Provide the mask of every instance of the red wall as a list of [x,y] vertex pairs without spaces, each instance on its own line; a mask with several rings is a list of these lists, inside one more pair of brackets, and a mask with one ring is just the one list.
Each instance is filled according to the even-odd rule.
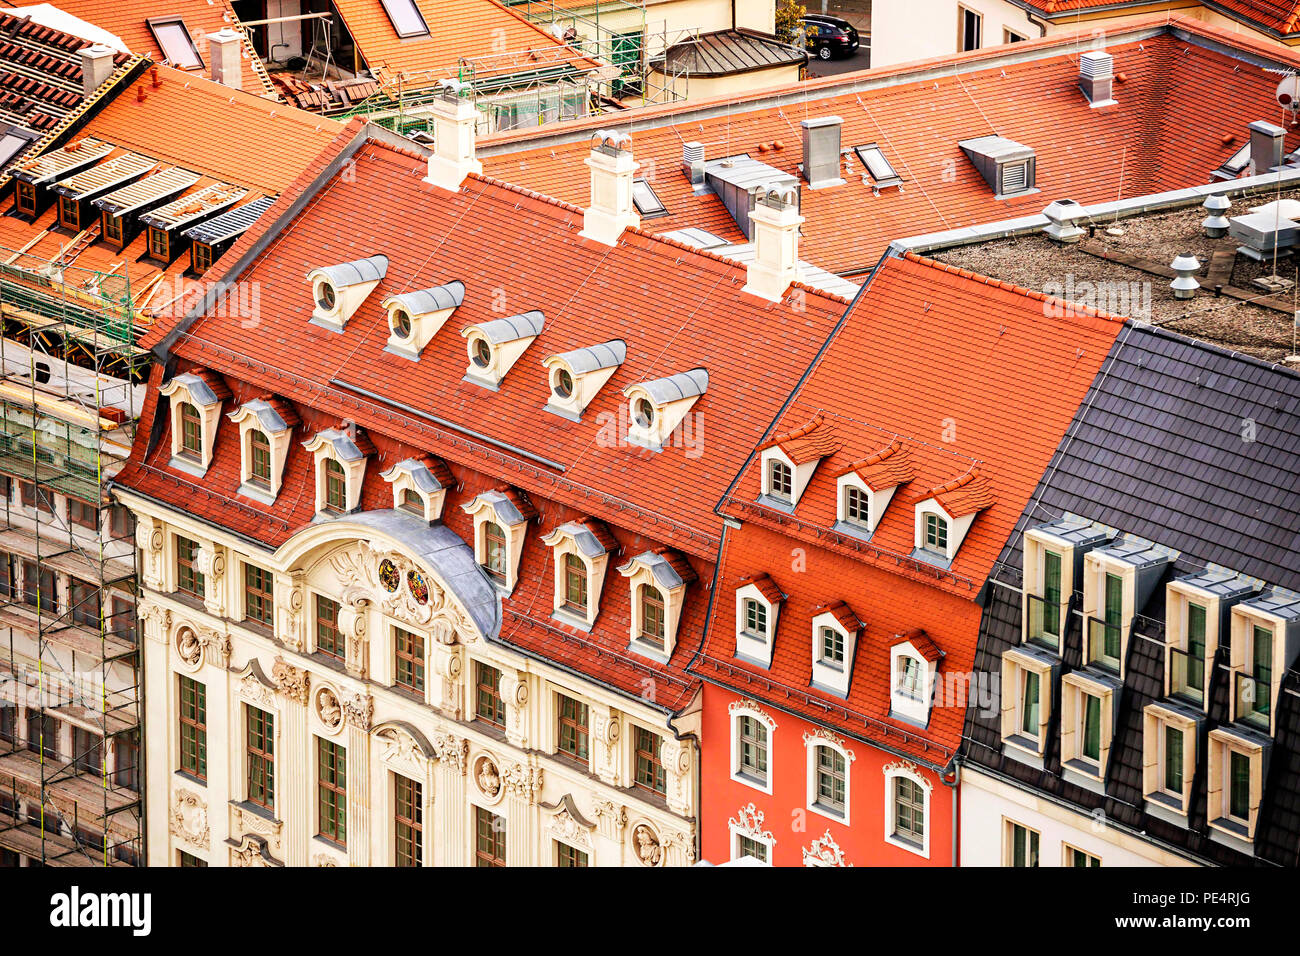
[[954,789],[942,783],[937,772],[918,766],[918,773],[931,783],[927,827],[929,831],[929,859],[884,841],[886,785],[883,767],[904,759],[856,740],[843,738],[855,758],[849,765],[849,826],[807,808],[807,750],[802,735],[816,731],[817,725],[763,704],[763,710],[775,720],[776,728],[769,739],[769,772],[773,783],[771,795],[731,779],[730,704],[740,698],[731,691],[706,683],[704,687],[702,738],[702,858],[716,865],[731,859],[731,833],[728,821],[751,802],[764,814],[763,829],[771,832],[776,841],[770,862],[779,866],[803,866],[802,850],[828,831],[844,852],[845,862],[857,866],[951,866]]

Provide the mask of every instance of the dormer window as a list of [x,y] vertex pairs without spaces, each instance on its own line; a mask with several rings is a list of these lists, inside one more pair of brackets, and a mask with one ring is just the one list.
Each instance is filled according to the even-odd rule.
[[696,402],[707,391],[708,373],[702,367],[667,377],[634,384],[623,390],[628,399],[631,419],[627,437],[628,443],[656,451],[661,450]]
[[832,427],[819,411],[809,422],[792,431],[778,436],[759,446],[763,468],[762,494],[770,503],[787,509],[797,504],[820,461],[838,450],[840,444]]
[[837,529],[861,537],[870,537],[899,486],[913,479],[913,470],[910,454],[900,441],[896,440],[866,457],[851,464],[837,474]]
[[390,334],[384,351],[417,361],[423,349],[442,327],[463,301],[465,288],[462,282],[454,281],[437,287],[390,296],[382,303],[387,312]]
[[1072,782],[1098,792],[1103,791],[1118,707],[1120,683],[1112,677],[1092,674],[1080,669],[1065,675],[1061,680],[1061,758],[1064,776]]
[[1078,569],[1082,567],[1083,555],[1095,547],[1110,541],[1113,531],[1086,519],[1067,514],[1060,519],[1029,529],[1023,538],[1023,567],[1024,599],[1022,641],[1059,653],[1072,597],[1077,587]]
[[1203,710],[1208,694],[1208,680],[1214,658],[1220,643],[1229,639],[1229,610],[1238,602],[1251,596],[1262,586],[1262,582],[1215,565],[1210,565],[1203,571],[1181,577],[1167,585],[1165,603],[1165,636],[1167,649],[1165,679],[1166,694],[1182,702]]
[[461,334],[466,338],[469,363],[464,380],[495,390],[499,387],[505,376],[544,328],[544,317],[542,312],[534,310],[529,312],[467,327]]
[[316,479],[315,511],[321,514],[341,514],[353,512],[359,507],[361,490],[368,457],[375,452],[373,446],[360,430],[352,426],[345,429],[325,429],[303,444],[305,449],[313,454]]
[[626,346],[622,340],[611,340],[604,343],[546,357],[542,363],[548,370],[550,394],[546,410],[577,422],[585,409],[618,369],[626,356]]
[[848,605],[843,602],[837,602],[812,618],[813,656],[812,680],[814,685],[843,697],[847,696],[850,683],[857,638],[863,626],[860,620]]
[[1202,715],[1188,712],[1180,706],[1151,703],[1143,711],[1143,792],[1148,812],[1186,827],[1190,805],[1192,784],[1195,773]]
[[1274,703],[1280,696],[1282,677],[1293,663],[1300,640],[1300,595],[1278,588],[1272,588],[1251,599],[1233,606],[1231,614],[1231,652],[1233,720],[1249,725],[1271,736],[1274,728]]
[[537,517],[537,512],[524,494],[514,488],[499,488],[480,493],[471,501],[461,506],[463,511],[472,516],[474,522],[476,560],[492,582],[509,594],[516,584],[528,522]]
[[978,513],[994,504],[996,499],[990,484],[978,469],[973,469],[957,479],[920,495],[915,512],[915,549],[913,557],[946,567],[950,565]]
[[593,519],[562,524],[541,540],[554,551],[555,571],[554,610],[558,618],[587,627],[593,624],[599,609],[599,602],[610,554],[618,550],[617,541],[602,523]]
[[640,553],[617,570],[628,580],[632,599],[632,616],[630,634],[632,650],[663,662],[672,656],[687,588],[696,578],[694,570],[683,556],[667,549]]
[[1250,731],[1240,732],[1231,727],[1218,727],[1208,733],[1207,802],[1207,816],[1213,839],[1247,853],[1253,853],[1252,847],[1263,791],[1266,764],[1271,742]]
[[1126,535],[1118,538],[1106,547],[1090,551],[1084,558],[1084,596],[1085,632],[1084,663],[1123,677],[1132,620],[1156,587],[1172,555],[1170,551],[1142,539]]
[[185,373],[175,376],[159,390],[160,394],[170,398],[172,413],[171,428],[172,434],[171,467],[198,476],[204,475],[211,461],[222,402],[231,397],[231,392],[219,375],[205,370],[199,373]]
[[928,723],[933,686],[942,652],[924,632],[918,629],[901,636],[891,648],[891,717],[924,726]]
[[311,284],[314,307],[311,323],[340,333],[366,298],[386,275],[389,260],[383,255],[375,255],[368,258],[314,269],[306,276]]
[[401,460],[380,476],[393,487],[393,508],[412,514],[429,522],[440,521],[447,489],[455,484],[454,478],[444,462],[431,456]]
[[277,398],[258,398],[245,403],[227,417],[239,427],[241,443],[241,483],[237,494],[267,503],[273,502],[278,494],[293,428],[301,422],[291,406]]
[[1010,648],[1003,653],[1001,667],[1001,735],[1004,753],[1014,759],[1041,768],[1047,741],[1047,727],[1053,711],[1053,694],[1054,676],[1060,665],[1059,658],[1032,645]]
[[789,503],[792,493],[792,472],[788,464],[780,460],[775,459],[769,462],[768,471],[768,482],[769,494]]
[[741,582],[736,591],[737,611],[737,655],[758,663],[765,667],[770,667],[773,648],[773,642],[781,606],[786,596],[768,575],[763,574]]

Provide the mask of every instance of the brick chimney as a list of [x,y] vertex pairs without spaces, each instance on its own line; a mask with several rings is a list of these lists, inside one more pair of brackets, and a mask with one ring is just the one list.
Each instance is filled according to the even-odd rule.
[[482,174],[482,163],[475,158],[475,140],[478,111],[468,96],[469,84],[453,79],[440,80],[438,93],[432,104],[435,140],[434,149],[428,160],[427,176],[424,181],[447,191],[457,192],[468,174]]
[[228,27],[208,34],[211,75],[214,81],[235,89],[240,89],[242,85],[241,72],[241,38],[239,33]]
[[89,97],[114,73],[114,51],[106,45],[96,44],[79,50],[82,70],[83,96]]
[[584,224],[580,235],[613,247],[626,228],[639,226],[640,218],[633,201],[634,175],[639,166],[632,158],[630,135],[602,129],[593,135],[591,152],[585,161],[590,170],[590,200],[584,215]]
[[755,258],[747,267],[747,280],[744,291],[772,301],[780,301],[792,282],[800,278],[798,262],[798,243],[799,227],[804,221],[797,208],[797,192],[793,186],[771,186],[759,187],[754,209],[749,213],[755,247]]

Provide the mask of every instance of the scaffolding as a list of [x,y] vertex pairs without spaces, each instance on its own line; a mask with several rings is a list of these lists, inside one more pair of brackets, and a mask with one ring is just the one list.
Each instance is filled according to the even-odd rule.
[[136,642],[136,550],[129,512],[112,506],[106,487],[129,455],[149,357],[135,344],[135,312],[128,276],[93,271],[0,248],[0,492],[6,492],[0,532],[0,716],[0,852],[8,863],[56,866],[129,866],[143,863],[143,748],[140,733],[141,660]]

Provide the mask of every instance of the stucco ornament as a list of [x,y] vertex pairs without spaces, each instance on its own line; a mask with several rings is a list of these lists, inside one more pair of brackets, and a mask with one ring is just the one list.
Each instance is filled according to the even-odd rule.
[[343,703],[345,721],[350,725],[367,732],[371,729],[374,709],[374,699],[368,695],[357,693]]
[[392,727],[380,729],[376,735],[383,744],[383,749],[380,754],[380,760],[387,764],[404,769],[415,775],[423,774],[425,767],[425,756],[419,745],[411,735]]
[[182,626],[176,632],[176,643],[177,653],[183,663],[191,668],[198,668],[202,658],[203,644],[191,626]]
[[331,557],[330,563],[344,587],[344,598],[350,602],[360,597],[371,598],[387,614],[430,631],[438,643],[453,643],[456,635],[470,636],[474,633],[473,626],[461,608],[431,576],[400,551],[375,549],[368,542],[359,541],[355,549],[347,549]]
[[481,756],[476,760],[474,770],[474,778],[481,792],[489,798],[496,798],[501,794],[502,782],[500,772],[493,760],[486,756]]
[[184,788],[176,790],[171,816],[169,830],[171,834],[205,849],[209,846],[210,832],[206,802],[196,793]]
[[431,742],[436,757],[439,761],[459,770],[462,775],[466,772],[468,761],[468,743],[466,739],[449,733],[436,735]]
[[764,819],[764,812],[757,809],[753,802],[739,809],[737,816],[729,819],[729,826],[749,838],[770,843],[774,842],[772,832],[763,829]]
[[510,794],[531,803],[536,799],[542,788],[543,772],[540,767],[518,764],[511,764],[505,768],[504,777],[506,787]]
[[330,686],[322,686],[316,694],[316,707],[317,715],[322,725],[331,733],[337,732],[343,725],[343,712],[341,703],[337,695]]
[[642,865],[654,867],[662,865],[664,854],[660,838],[656,831],[646,822],[633,827],[632,838],[633,848],[638,860]]
[[273,664],[272,677],[280,689],[289,699],[305,706],[308,700],[310,681],[310,674],[305,669],[296,667],[277,656]]
[[804,866],[827,867],[850,867],[854,864],[845,862],[844,853],[827,829],[823,836],[812,841],[811,846],[802,850]]

